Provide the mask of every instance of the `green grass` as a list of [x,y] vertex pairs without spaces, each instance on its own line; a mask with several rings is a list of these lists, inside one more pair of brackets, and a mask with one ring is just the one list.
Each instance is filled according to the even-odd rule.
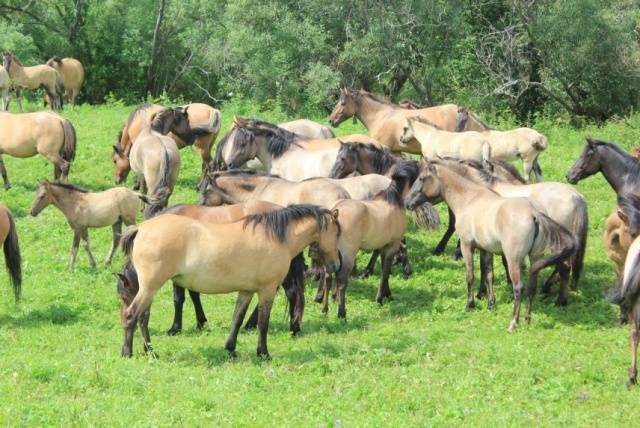
[[[4,425],[139,425],[309,426],[530,425],[627,425],[640,416],[638,388],[628,391],[625,386],[629,356],[627,327],[617,327],[617,308],[606,302],[605,291],[613,284],[614,274],[601,240],[604,220],[615,204],[614,194],[601,176],[589,178],[577,186],[588,200],[591,224],[584,280],[566,308],[556,308],[551,300],[536,299],[532,325],[523,324],[516,334],[506,333],[513,302],[501,266],[496,269],[498,307],[490,312],[482,300],[479,309],[465,312],[464,266],[450,258],[454,242],[443,257],[430,254],[442,233],[412,229],[407,240],[415,274],[405,282],[396,268],[390,281],[395,300],[379,308],[374,300],[378,274],[367,280],[351,280],[347,294],[348,322],[338,321],[334,304],[326,317],[312,301],[315,286],[308,282],[308,306],[300,337],[290,338],[283,297],[276,298],[269,337],[272,360],[264,363],[255,358],[256,332],[240,334],[237,360],[230,360],[223,349],[235,296],[207,296],[202,299],[210,323],[204,331],[197,331],[190,303],[185,307],[185,332],[176,338],[164,335],[173,317],[171,286],[165,286],[154,300],[150,325],[158,360],[144,355],[136,334],[134,359],[119,358],[122,335],[113,273],[123,265],[120,253],[111,267],[90,268],[81,248],[76,272],[67,271],[71,233],[61,213],[51,206],[35,219],[28,215],[37,180],[52,177],[52,166],[40,157],[23,160],[4,157],[14,188],[0,193],[2,202],[14,211],[20,236],[24,263],[24,300],[16,308],[9,286],[0,286],[0,423]],[[112,186],[111,144],[132,107],[82,106],[63,113],[76,125],[79,140],[77,159],[71,168],[71,182],[97,190]],[[537,128],[548,136],[551,144],[540,160],[547,180],[561,180],[582,148],[585,134],[618,142],[628,149],[639,139],[640,117],[631,118],[632,127],[620,122],[577,131],[545,120]],[[200,161],[192,149],[182,150],[183,166],[172,203],[195,202]],[[104,260],[110,244],[110,228],[90,231],[95,257]],[[230,126],[233,114],[254,114],[276,122],[287,118],[238,106],[223,111],[225,132]],[[337,130],[341,134],[365,130],[348,122]],[[0,269],[0,284],[8,283],[4,269]]]

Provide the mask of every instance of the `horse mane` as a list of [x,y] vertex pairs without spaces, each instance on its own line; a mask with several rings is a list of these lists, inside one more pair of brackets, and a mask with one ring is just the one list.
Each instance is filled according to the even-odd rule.
[[50,182],[49,184],[56,187],[66,189],[64,190],[74,191],[82,193],[89,193],[89,191],[88,190],[72,184],[66,183],[54,182]]
[[629,220],[629,226],[632,224],[640,225],[640,195],[629,193],[619,194],[617,197],[617,204],[619,209],[623,211],[627,216]]
[[278,241],[283,243],[286,239],[286,236],[289,225],[293,222],[308,218],[313,218],[321,230],[325,229],[327,225],[327,215],[331,213],[328,209],[309,204],[293,204],[283,208],[263,213],[246,216],[243,225],[245,229],[251,224],[255,230],[257,225],[262,225],[271,236]]
[[374,171],[379,174],[386,174],[400,159],[392,154],[388,149],[377,146],[371,143],[362,143],[358,142],[358,143],[345,143],[345,145],[340,147],[347,147],[347,144],[354,145],[359,150],[364,150],[373,153],[373,163]]
[[269,137],[267,144],[267,150],[274,158],[278,158],[284,154],[288,150],[289,150],[292,144],[296,145],[295,140],[300,139],[307,139],[297,134],[271,123],[257,119],[246,119],[240,118],[240,120],[244,122],[241,126],[241,128],[254,134]]
[[359,102],[360,97],[366,97],[380,103],[394,107],[398,108],[399,106],[393,103],[387,99],[378,96],[374,94],[363,89],[357,89],[349,88],[348,90],[351,95],[355,95],[354,101]]
[[521,175],[517,168],[512,164],[506,161],[499,159],[492,158],[486,161],[491,165],[499,167],[507,171],[514,179],[518,181],[522,184],[526,184],[526,181]]
[[52,56],[46,63],[47,65],[52,66],[53,63],[58,63],[61,67],[62,65],[62,58],[58,56]]
[[404,199],[402,193],[405,185],[411,185],[419,175],[419,171],[418,162],[413,160],[403,160],[397,163],[396,163],[392,170],[390,185],[372,198],[375,199],[383,199],[392,205],[399,207],[404,207]]
[[135,118],[140,112],[145,111],[152,105],[148,103],[144,103],[139,105],[132,111],[128,117],[127,122],[127,126],[131,125],[131,124]]
[[420,123],[433,127],[438,130],[442,130],[444,129],[435,124],[427,119],[423,117],[419,116],[416,116],[418,115],[407,118],[407,122],[413,120]]
[[625,161],[631,163],[631,168],[630,175],[634,176],[640,175],[640,160],[631,154],[627,152],[617,145],[613,143],[601,140],[597,140],[589,138],[586,139],[597,146],[603,146],[611,149],[615,152],[619,154]]

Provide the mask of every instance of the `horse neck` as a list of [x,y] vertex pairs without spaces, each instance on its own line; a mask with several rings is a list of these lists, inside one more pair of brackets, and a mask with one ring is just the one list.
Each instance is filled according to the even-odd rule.
[[255,179],[250,180],[245,180],[255,187],[253,190],[247,190],[241,186],[244,183],[237,183],[237,180],[234,180],[234,184],[230,186],[222,186],[218,183],[218,187],[232,200],[230,203],[234,204],[247,202],[253,200],[259,200],[260,195],[268,184],[263,182],[263,180]]
[[607,181],[613,189],[614,191],[618,192],[626,185],[624,177],[628,175],[632,171],[628,161],[623,156],[612,149],[607,149],[604,156],[606,158],[600,164],[600,170]]
[[381,102],[373,99],[365,95],[362,95],[360,103],[356,103],[356,107],[355,116],[364,124],[367,129],[370,129],[377,122],[379,114],[383,111],[394,110],[393,106]]
[[318,239],[320,232],[317,221],[313,218],[306,218],[297,221],[289,227],[288,236],[286,243],[286,245],[290,252],[292,258],[294,257],[310,244]]
[[266,138],[258,138],[258,148],[256,156],[261,162],[265,168],[267,172],[270,172],[272,167],[273,161],[273,156],[269,152],[267,148],[268,142]]
[[444,200],[454,213],[463,208],[475,197],[484,193],[492,191],[483,186],[473,182],[446,168],[447,167],[436,166],[438,176],[441,183],[441,193]]
[[80,192],[75,191],[61,188],[57,188],[56,186],[51,186],[49,190],[52,196],[52,204],[62,211],[65,217],[69,218],[77,207],[79,199],[81,199],[82,195]]
[[7,71],[12,79],[17,80],[26,79],[27,77],[23,66],[19,65],[16,61],[11,61],[10,67]]

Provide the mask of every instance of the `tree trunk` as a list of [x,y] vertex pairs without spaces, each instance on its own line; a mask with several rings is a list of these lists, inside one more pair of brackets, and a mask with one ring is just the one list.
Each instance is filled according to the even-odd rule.
[[147,72],[147,83],[146,88],[148,92],[155,96],[157,93],[156,81],[157,79],[155,67],[156,68],[157,59],[160,53],[159,45],[160,43],[160,36],[166,2],[165,0],[159,0],[157,17],[152,40],[152,46],[150,60]]

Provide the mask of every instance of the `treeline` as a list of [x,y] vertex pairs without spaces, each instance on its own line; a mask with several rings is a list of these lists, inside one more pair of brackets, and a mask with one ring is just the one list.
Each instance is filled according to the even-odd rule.
[[271,108],[278,106],[286,111],[301,113],[328,109],[333,105],[341,86],[351,86],[385,94],[394,100],[408,96],[424,106],[453,101],[486,111],[511,111],[522,121],[534,114],[561,114],[598,120],[628,113],[638,107],[640,91],[640,11],[637,0],[472,0],[464,1],[432,0],[213,0],[0,0],[0,48],[14,51],[25,65],[41,63],[53,55],[74,56],[86,65],[87,78],[82,100],[100,104],[108,95],[133,103],[149,95],[199,100],[217,104],[238,96]]

